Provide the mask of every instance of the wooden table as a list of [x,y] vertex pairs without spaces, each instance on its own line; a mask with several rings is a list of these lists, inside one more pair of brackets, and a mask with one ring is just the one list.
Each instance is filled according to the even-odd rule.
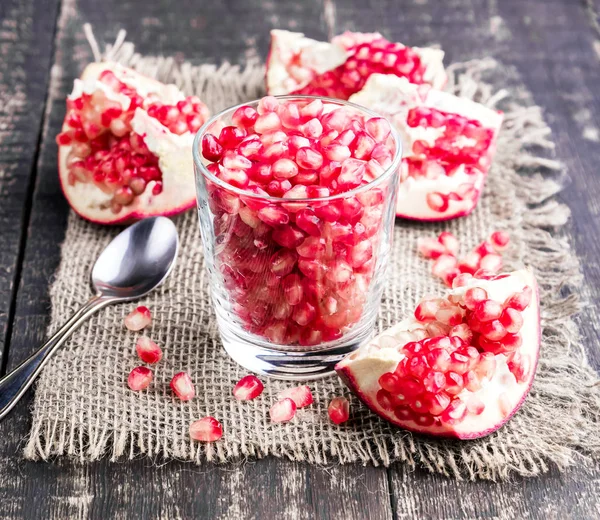
[[[1,0],[0,7],[0,327],[1,371],[11,370],[41,343],[50,317],[48,286],[58,265],[68,208],[59,188],[54,137],[59,131],[72,81],[92,57],[82,31],[83,22],[92,22],[99,41],[112,42],[118,29],[125,28],[141,53],[175,55],[198,62],[241,62],[254,56],[266,56],[270,28],[301,30],[321,40],[345,30],[380,31],[392,39],[416,46],[438,41],[446,52],[446,63],[489,55],[516,67],[553,127],[558,157],[566,163],[570,175],[561,198],[572,210],[571,234],[587,281],[586,297],[591,302],[580,321],[593,364],[600,366],[598,304],[600,300],[600,215],[600,51],[599,0],[285,0],[174,1],[164,0]],[[171,462],[155,468],[147,458],[125,463],[98,462],[81,466],[65,460],[48,463],[25,462],[21,453],[30,424],[30,394],[0,426],[0,518],[128,518],[290,518],[540,518],[600,518],[600,472],[575,468],[561,475],[555,471],[536,479],[515,479],[510,482],[459,482],[397,464],[389,468],[355,465],[319,467],[272,458],[222,466]]]

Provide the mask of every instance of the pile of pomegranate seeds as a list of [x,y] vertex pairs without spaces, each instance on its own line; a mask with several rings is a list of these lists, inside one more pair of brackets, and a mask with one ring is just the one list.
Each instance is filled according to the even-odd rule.
[[264,389],[263,383],[254,375],[249,375],[242,378],[235,386],[233,390],[233,394],[236,399],[241,401],[254,399],[262,393]]
[[[217,262],[235,311],[247,330],[279,344],[315,345],[341,337],[343,330],[359,320],[372,276],[379,244],[384,202],[388,195],[387,187],[374,187],[336,200],[303,202],[304,198],[320,198],[343,193],[370,183],[392,164],[394,153],[389,124],[382,118],[366,118],[352,109],[323,104],[321,100],[279,102],[275,97],[265,97],[258,103],[257,110],[249,106],[240,107],[232,116],[233,125],[224,127],[218,136],[206,133],[202,141],[202,155],[212,163],[207,167],[215,176],[228,184],[245,190],[249,195],[239,195],[207,180],[210,207],[214,217],[213,226],[219,245]],[[264,196],[280,197],[291,202],[269,202]]]
[[522,312],[529,306],[533,291],[527,286],[521,291],[500,302],[489,299],[486,290],[480,287],[473,286],[467,289],[459,303],[454,303],[452,297],[423,300],[415,310],[415,318],[425,325],[421,335],[418,329],[409,333],[415,340],[420,334],[423,339],[408,342],[401,349],[405,356],[393,372],[383,374],[379,379],[380,389],[377,394],[378,404],[385,410],[392,411],[400,421],[412,420],[421,427],[431,426],[436,422],[448,425],[458,424],[469,413],[479,415],[485,410],[485,404],[474,395],[466,399],[464,395],[457,397],[464,390],[475,393],[482,388],[482,382],[491,379],[496,369],[496,355],[503,354],[508,360],[508,367],[518,382],[524,382],[529,378],[533,360],[517,351],[523,342],[519,332],[523,324]]
[[[176,135],[197,131],[208,117],[208,108],[195,96],[188,97],[172,105],[163,104],[155,93],[143,97],[134,88],[121,81],[112,70],[103,70],[98,79],[112,95],[108,96],[103,90],[97,89],[92,94],[82,93],[78,98],[67,98],[67,112],[63,129],[56,139],[59,146],[72,146],[67,158],[68,182],[71,186],[77,183],[92,183],[113,198],[107,203],[115,214],[134,202],[135,197],[143,193],[150,182],[155,181],[152,190],[153,196],[162,193],[162,173],[158,165],[158,159],[147,147],[142,136],[134,132],[131,125],[136,109],[141,108]],[[125,109],[122,103],[111,98],[116,97],[129,100],[129,106]]]
[[328,407],[328,413],[330,420],[336,424],[341,424],[345,422],[349,419],[349,403],[347,399],[343,397],[337,397],[332,399]]
[[128,330],[137,332],[148,326],[151,322],[151,312],[147,307],[143,306],[139,306],[129,313],[124,320],[124,325]]
[[208,416],[196,421],[190,424],[189,431],[190,437],[194,440],[205,442],[213,442],[219,440],[223,434],[222,424],[212,416]]
[[459,243],[455,236],[448,232],[442,232],[437,238],[419,238],[418,243],[418,251],[423,256],[434,260],[432,267],[432,274],[443,280],[445,284],[451,287],[460,286],[473,275],[488,274],[497,273],[502,267],[502,257],[500,253],[507,248],[510,240],[508,233],[501,231],[495,231],[488,240],[482,242],[474,249],[461,259],[457,258]]

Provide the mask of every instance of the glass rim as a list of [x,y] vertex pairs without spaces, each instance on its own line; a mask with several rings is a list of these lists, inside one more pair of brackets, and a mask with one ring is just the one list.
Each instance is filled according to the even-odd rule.
[[301,95],[279,95],[274,97],[280,100],[313,100],[318,99],[330,103],[350,107],[374,117],[384,118],[389,124],[396,148],[392,163],[383,173],[368,183],[344,192],[323,197],[309,198],[286,198],[259,194],[236,187],[220,179],[210,172],[200,157],[200,147],[202,138],[210,126],[228,113],[232,113],[240,107],[257,104],[261,99],[249,101],[224,109],[208,119],[200,128],[194,137],[192,154],[195,165],[201,170],[202,174],[215,184],[240,196],[277,203],[304,202],[308,203],[315,202],[321,202],[341,199],[365,192],[380,184],[398,170],[402,156],[402,142],[397,131],[387,117],[360,105],[347,101],[323,96]]

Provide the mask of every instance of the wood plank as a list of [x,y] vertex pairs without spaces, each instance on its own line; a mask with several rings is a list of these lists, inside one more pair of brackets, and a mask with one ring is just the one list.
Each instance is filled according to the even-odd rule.
[[[31,463],[16,456],[29,427],[30,395],[0,427],[0,518],[32,517],[41,518],[251,518],[363,518],[366,510],[373,519],[391,519],[387,476],[385,468],[353,466],[322,468],[275,458],[218,466],[211,464],[196,466],[175,461],[154,467],[147,459],[117,465],[106,460],[83,466],[70,464],[65,459],[54,463]],[[59,262],[59,246],[63,237],[68,208],[60,193],[56,172],[56,147],[53,141],[64,117],[64,101],[73,81],[91,57],[81,29],[83,22],[93,23],[99,41],[113,41],[122,20],[128,20],[129,38],[139,44],[139,51],[149,53],[174,53],[177,49],[199,61],[217,62],[225,58],[237,62],[257,54],[256,44],[265,55],[269,26],[292,27],[296,19],[306,19],[315,36],[323,37],[327,27],[313,14],[322,8],[318,2],[266,4],[258,0],[229,2],[227,6],[211,2],[200,14],[190,13],[190,6],[165,1],[154,3],[82,0],[64,0],[56,40],[55,73],[52,78],[51,95],[39,162],[27,246],[25,253],[8,366],[13,367],[33,351],[43,338],[48,321],[49,305],[48,284]]]
[[32,179],[47,90],[58,1],[52,0],[46,3],[43,10],[36,9],[36,1],[5,0],[0,5],[0,94],[0,228],[2,232],[2,246],[0,250],[0,374],[6,362],[5,351],[14,311],[14,303],[19,274],[19,266],[29,214],[29,203],[33,186]]

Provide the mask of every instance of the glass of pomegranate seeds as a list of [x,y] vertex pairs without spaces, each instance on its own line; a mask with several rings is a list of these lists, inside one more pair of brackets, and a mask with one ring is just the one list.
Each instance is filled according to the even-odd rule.
[[368,110],[348,102],[309,96],[269,97],[225,110],[211,119],[197,133],[193,149],[196,175],[199,218],[213,302],[224,347],[231,357],[249,370],[282,378],[307,379],[329,374],[338,360],[370,338],[380,303],[391,246],[401,150],[400,140],[387,120]]

